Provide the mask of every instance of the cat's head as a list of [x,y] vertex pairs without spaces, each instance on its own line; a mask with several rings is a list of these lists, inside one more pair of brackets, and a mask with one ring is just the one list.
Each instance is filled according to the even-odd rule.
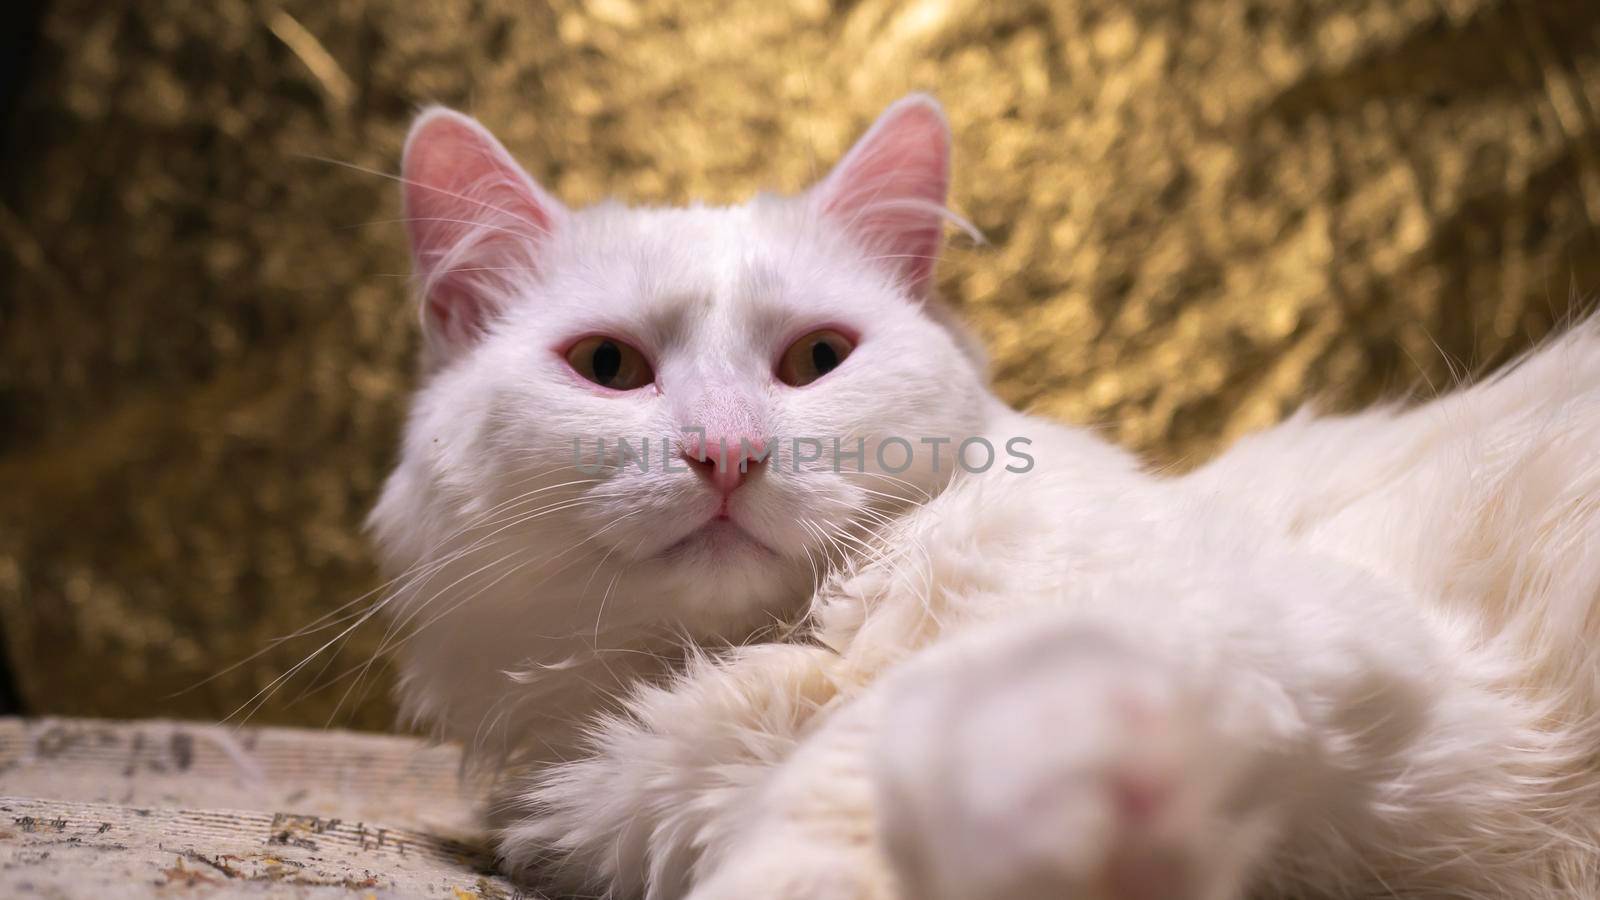
[[443,108],[424,112],[412,129],[404,155],[404,201],[426,340],[424,373],[399,464],[372,519],[391,568],[403,570],[448,554],[524,593],[533,616],[548,585],[583,583],[597,605],[618,573],[660,595],[612,603],[691,626],[698,612],[795,606],[826,559],[861,547],[861,535],[940,491],[952,474],[955,444],[981,432],[989,403],[979,355],[931,297],[934,265],[941,249],[950,153],[949,129],[935,101],[912,95],[891,107],[827,177],[798,197],[760,196],[741,206],[641,209],[610,203],[570,210],[537,184],[481,125]]

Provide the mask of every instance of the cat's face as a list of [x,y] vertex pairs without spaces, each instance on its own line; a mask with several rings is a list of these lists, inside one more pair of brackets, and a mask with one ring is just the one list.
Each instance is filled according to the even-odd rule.
[[635,589],[642,579],[670,601],[649,614],[689,620],[699,611],[769,610],[802,600],[826,558],[860,550],[862,534],[939,491],[955,470],[954,445],[981,432],[987,401],[980,365],[953,331],[930,315],[927,296],[943,222],[949,138],[932,101],[914,97],[893,107],[829,178],[799,198],[762,197],[740,207],[636,210],[613,204],[569,211],[537,187],[476,122],[441,110],[424,115],[413,130],[405,160],[407,213],[423,299],[429,370],[409,427],[403,460],[373,518],[393,564],[407,567],[429,558],[431,544],[457,551],[459,529],[480,542],[466,558],[509,569],[508,584],[525,582],[532,610],[543,586],[580,584],[598,605],[623,573]]

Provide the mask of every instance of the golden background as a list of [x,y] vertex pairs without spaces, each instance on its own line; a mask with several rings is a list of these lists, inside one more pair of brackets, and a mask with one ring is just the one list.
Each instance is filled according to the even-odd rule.
[[[0,188],[0,617],[26,709],[73,714],[223,717],[316,644],[294,640],[182,696],[169,697],[377,584],[359,525],[393,456],[415,340],[395,187],[378,173],[393,172],[408,118],[422,102],[446,102],[481,117],[546,185],[574,204],[612,194],[642,202],[738,199],[763,186],[796,191],[837,158],[879,109],[909,89],[933,90],[946,104],[958,145],[953,204],[990,237],[988,248],[956,241],[941,280],[992,348],[998,389],[1010,400],[1104,429],[1163,462],[1183,464],[1315,397],[1343,406],[1480,371],[1547,333],[1600,284],[1600,4],[1589,0],[1193,0],[746,2],[380,2],[365,0],[66,0],[48,5]],[[274,695],[255,721],[325,722],[354,678],[299,696],[367,658],[379,634],[364,632],[326,672]],[[363,680],[334,720],[382,728],[391,712],[384,675]]]

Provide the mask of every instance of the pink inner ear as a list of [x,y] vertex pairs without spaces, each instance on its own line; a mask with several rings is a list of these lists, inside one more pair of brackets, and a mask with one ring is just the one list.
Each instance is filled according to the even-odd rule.
[[425,287],[424,324],[431,338],[454,350],[475,339],[499,309],[515,276],[536,267],[536,249],[550,231],[561,207],[529,178],[491,135],[471,118],[440,108],[424,114],[414,125],[406,145],[403,164],[405,210],[414,265]]
[[843,223],[861,237],[873,254],[901,273],[916,294],[925,293],[931,285],[931,277],[941,247],[950,158],[949,130],[938,104],[926,95],[911,95],[887,109],[815,191],[823,213]]

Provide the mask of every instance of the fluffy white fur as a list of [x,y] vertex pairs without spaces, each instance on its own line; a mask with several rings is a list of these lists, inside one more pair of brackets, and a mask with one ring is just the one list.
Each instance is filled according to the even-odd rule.
[[[432,350],[399,465],[372,520],[400,587],[388,606],[407,635],[402,692],[409,712],[504,768],[501,855],[527,879],[624,898],[975,898],[1588,897],[1600,886],[1600,327],[1582,325],[1495,378],[1430,403],[1339,418],[1294,417],[1183,478],[1159,478],[1090,433],[1010,412],[986,391],[978,361],[926,294],[947,174],[948,138],[932,101],[913,97],[892,108],[834,173],[808,194],[723,209],[567,211],[541,192],[474,122],[444,111],[423,116],[407,149],[408,204]],[[707,417],[762,434],[812,435],[1031,438],[1032,472],[967,474],[921,466],[896,476],[768,466],[732,495],[734,521],[773,552],[679,543],[712,516],[716,502],[697,474],[612,465],[593,477],[573,473],[572,436],[672,434]],[[599,394],[569,372],[558,349],[590,332],[622,336],[651,355],[657,384],[628,394]],[[794,335],[828,323],[860,335],[847,364],[803,389],[774,383],[772,362]]]

